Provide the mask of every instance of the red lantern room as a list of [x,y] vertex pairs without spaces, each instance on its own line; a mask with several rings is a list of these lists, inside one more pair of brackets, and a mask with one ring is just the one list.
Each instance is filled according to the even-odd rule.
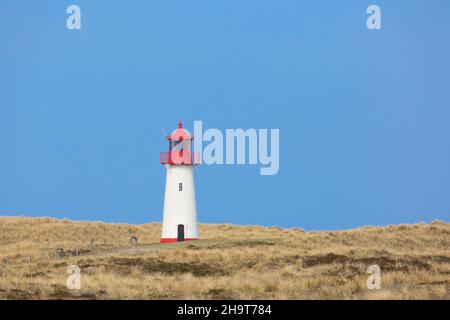
[[168,140],[169,146],[168,152],[162,152],[160,155],[160,163],[166,165],[166,164],[173,165],[195,165],[199,164],[199,153],[192,152],[192,143],[193,139],[187,130],[183,128],[181,119],[178,124],[178,128],[173,131],[171,135],[165,137]]

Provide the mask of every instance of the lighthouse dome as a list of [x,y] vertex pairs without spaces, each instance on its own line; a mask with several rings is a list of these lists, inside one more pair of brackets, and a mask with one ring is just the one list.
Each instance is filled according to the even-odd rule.
[[178,128],[174,130],[170,136],[167,138],[172,141],[191,140],[192,138],[189,131],[183,128],[181,120],[180,120],[178,124]]

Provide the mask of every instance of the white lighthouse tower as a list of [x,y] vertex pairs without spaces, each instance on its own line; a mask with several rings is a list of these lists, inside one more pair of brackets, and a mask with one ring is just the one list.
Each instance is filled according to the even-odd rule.
[[192,240],[198,239],[197,215],[196,208],[194,176],[194,169],[195,165],[199,164],[199,153],[192,153],[192,138],[188,131],[183,128],[180,120],[177,128],[171,135],[166,137],[169,143],[169,151],[161,153],[160,158],[160,163],[164,165],[167,170],[165,191],[162,233],[160,242],[172,242]]

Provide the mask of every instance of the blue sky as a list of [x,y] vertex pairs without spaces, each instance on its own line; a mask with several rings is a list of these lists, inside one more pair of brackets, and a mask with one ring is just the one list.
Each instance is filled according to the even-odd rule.
[[[450,1],[378,0],[312,1],[218,0],[172,1],[3,0],[0,4],[0,215],[46,216],[114,222],[145,223],[162,219],[165,170],[159,163],[159,153],[167,148],[160,128],[173,129],[180,117],[190,130],[194,120],[202,120],[205,128],[280,128],[280,172],[274,176],[260,176],[258,166],[200,166],[196,171],[198,213],[200,222],[269,225],[310,229],[340,229],[362,226],[450,219]],[[371,4],[379,4],[382,14],[382,30],[370,31],[366,28],[366,8]],[[82,29],[70,31],[66,28],[66,7],[71,4],[79,4],[82,14]]]

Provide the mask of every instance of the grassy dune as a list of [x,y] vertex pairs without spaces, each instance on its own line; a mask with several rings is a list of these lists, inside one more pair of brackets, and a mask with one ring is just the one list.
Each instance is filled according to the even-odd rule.
[[[98,222],[79,222],[46,218],[0,217],[0,299],[255,299],[449,299],[450,265],[450,224],[438,221],[432,223],[381,227],[365,227],[346,231],[324,232],[306,232],[301,229],[286,229],[251,226],[219,225],[200,225],[201,240],[175,244],[159,244],[160,224],[154,223],[142,225],[110,224]],[[67,267],[74,264],[81,268],[81,291],[66,289]],[[367,266],[377,264],[381,269],[381,290],[367,290]],[[56,258],[54,248],[65,248],[65,256]],[[131,246],[128,241],[132,235],[138,237],[138,246]],[[70,250],[77,250],[80,256],[70,256]]]

